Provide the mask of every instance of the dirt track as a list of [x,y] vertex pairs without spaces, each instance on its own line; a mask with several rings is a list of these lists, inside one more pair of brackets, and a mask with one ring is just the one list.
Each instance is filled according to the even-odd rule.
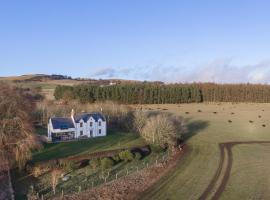
[[[222,180],[220,184],[217,188],[211,199],[215,200],[219,199],[227,184],[230,177],[230,174],[232,167],[233,160],[232,147],[236,145],[243,144],[265,144],[270,143],[270,141],[238,141],[240,142],[235,142],[219,143],[220,155],[220,160],[215,174],[211,181],[205,190],[199,198],[199,200],[203,200],[207,199],[213,190],[219,178],[220,178],[223,167],[225,167],[225,172],[222,178]],[[224,165],[225,157],[225,151],[227,151],[228,159],[227,166],[222,166]]]

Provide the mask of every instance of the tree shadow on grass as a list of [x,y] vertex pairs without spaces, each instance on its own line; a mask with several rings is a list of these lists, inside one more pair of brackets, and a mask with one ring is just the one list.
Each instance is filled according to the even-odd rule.
[[208,121],[200,120],[191,120],[191,118],[185,120],[186,126],[187,129],[185,134],[183,135],[182,139],[185,143],[186,142],[192,137],[199,133],[201,131],[205,129],[209,126],[209,122]]

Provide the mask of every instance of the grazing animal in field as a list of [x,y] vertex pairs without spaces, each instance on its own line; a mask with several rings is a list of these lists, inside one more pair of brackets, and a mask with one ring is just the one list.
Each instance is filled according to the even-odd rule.
[[169,110],[165,108],[164,108],[161,110]]
[[263,123],[262,127],[266,127],[265,123],[264,125]]
[[249,120],[249,123],[253,123],[255,121]]
[[213,114],[217,114],[217,112],[213,112]]
[[189,114],[189,112],[185,112],[185,114]]
[[230,120],[227,121],[230,123],[232,123],[232,121]]
[[261,118],[261,115],[259,115],[258,118]]
[[198,110],[198,112],[203,112],[200,110]]
[[231,115],[234,115],[236,113],[232,112],[231,111]]

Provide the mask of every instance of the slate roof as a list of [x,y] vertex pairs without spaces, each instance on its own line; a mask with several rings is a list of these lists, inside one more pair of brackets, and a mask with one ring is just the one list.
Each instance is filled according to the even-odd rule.
[[100,119],[103,121],[105,121],[105,117],[100,113],[80,113],[82,114],[78,114],[74,116],[74,119],[77,124],[81,119],[85,122],[87,122],[91,116],[92,117],[93,117],[95,121],[98,121]]
[[55,117],[56,118],[51,118],[52,125],[54,129],[60,129],[62,130],[71,128],[75,128],[73,122],[71,118],[67,118]]

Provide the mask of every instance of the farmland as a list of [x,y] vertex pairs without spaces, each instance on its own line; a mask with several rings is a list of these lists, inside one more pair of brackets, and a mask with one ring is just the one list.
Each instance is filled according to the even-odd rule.
[[[219,147],[219,143],[224,143],[242,141],[270,141],[269,129],[270,109],[270,104],[239,104],[224,103],[220,104],[191,104],[169,105],[150,105],[144,106],[145,109],[157,110],[176,114],[184,117],[188,128],[188,132],[185,136],[189,149],[178,164],[177,168],[144,193],[142,199],[200,199],[211,199],[215,194],[224,180],[229,160],[229,151],[225,150],[224,161],[221,167],[220,174],[205,197],[201,197],[215,176],[220,163],[221,155]],[[270,176],[267,167],[270,163],[269,156],[269,152],[270,144],[267,143],[263,144],[239,144],[231,146],[232,161],[228,179],[224,189],[219,198],[224,199],[268,199],[270,194],[266,186],[269,184]]]

